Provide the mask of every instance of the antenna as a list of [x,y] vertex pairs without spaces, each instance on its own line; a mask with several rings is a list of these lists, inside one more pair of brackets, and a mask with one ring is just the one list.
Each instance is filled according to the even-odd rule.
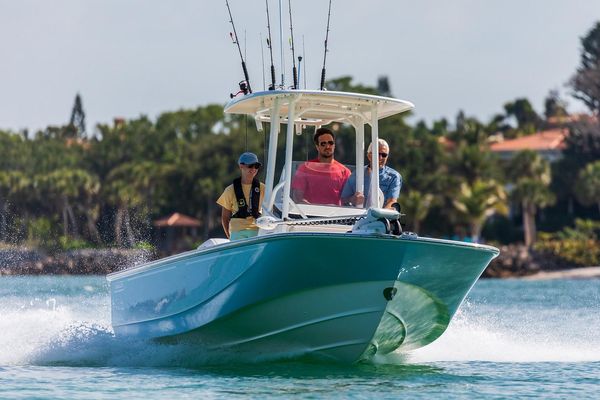
[[[293,64],[293,89],[298,89],[298,75],[296,67],[295,59],[294,42],[293,28],[292,17],[291,0],[288,0],[289,8],[290,23],[291,41],[291,48]],[[299,64],[301,60],[301,57],[299,57]]]
[[327,25],[326,36],[324,44],[324,58],[322,72],[321,77],[320,90],[324,90],[325,85],[326,65],[326,57],[328,50],[328,36],[329,32],[330,20],[331,4],[332,0],[329,0],[329,7]]
[[[245,94],[252,93],[248,74],[244,58],[242,54],[241,48],[239,42],[232,15],[228,0],[225,0],[228,11],[229,12],[230,20],[229,22],[231,23],[233,29],[233,33],[230,32],[230,36],[234,44],[236,44],[238,49],[241,61],[243,71],[245,80],[239,83],[240,90],[241,91],[237,93],[243,92]],[[231,97],[234,97],[234,94],[230,94]]]
[[273,56],[272,41],[270,24],[269,9],[268,0],[265,0],[266,6],[267,20],[268,34],[267,43],[270,53],[271,67],[270,65],[271,73],[271,85],[269,86],[269,90],[274,90],[276,85],[275,70],[273,59]]

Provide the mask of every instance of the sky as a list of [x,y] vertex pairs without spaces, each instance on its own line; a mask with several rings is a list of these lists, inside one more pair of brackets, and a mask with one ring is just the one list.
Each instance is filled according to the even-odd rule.
[[[229,35],[232,30],[224,0],[0,0],[0,129],[33,131],[68,122],[76,93],[81,95],[89,132],[98,123],[111,123],[115,117],[134,118],[144,115],[154,119],[162,112],[193,108],[213,103],[225,104],[243,76],[238,52]],[[329,78],[351,75],[356,83],[375,86],[379,76],[388,76],[393,96],[413,102],[416,107],[412,119],[430,122],[444,117],[453,121],[459,110],[486,122],[502,110],[505,103],[523,97],[528,98],[539,113],[550,90],[558,90],[573,112],[582,111],[583,106],[571,97],[566,84],[578,67],[581,48],[580,40],[600,18],[600,1],[596,0],[368,0],[332,0],[326,71]],[[327,19],[328,0],[291,0],[295,53],[304,57],[302,70],[308,89],[317,89],[319,84]],[[248,66],[251,84],[255,91],[264,89],[263,71],[268,75],[270,59],[266,46],[267,28],[264,0],[229,0],[237,32]],[[278,0],[269,0],[274,61],[279,84],[283,65],[286,85],[291,85],[291,62],[288,1],[281,1],[281,36]],[[284,42],[284,57],[281,63],[280,36]]]

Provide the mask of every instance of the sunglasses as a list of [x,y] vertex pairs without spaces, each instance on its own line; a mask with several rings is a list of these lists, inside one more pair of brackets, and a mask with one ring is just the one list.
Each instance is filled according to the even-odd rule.
[[260,168],[260,164],[257,163],[253,164],[241,164],[247,167],[248,168],[253,168],[258,170]]
[[386,153],[380,152],[379,155],[379,157],[386,158],[388,157],[388,153]]
[[335,142],[333,141],[324,141],[319,143],[320,146],[323,147],[327,145],[331,145],[331,146],[335,145]]

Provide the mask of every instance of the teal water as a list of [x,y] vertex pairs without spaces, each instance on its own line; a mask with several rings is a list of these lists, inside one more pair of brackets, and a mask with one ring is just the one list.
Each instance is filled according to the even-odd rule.
[[108,286],[103,277],[0,277],[0,398],[112,398],[164,399],[169,398],[330,398],[510,398],[519,397],[562,398],[600,398],[600,280],[563,280],[549,281],[487,280],[478,282],[446,332],[438,341],[407,356],[392,355],[370,364],[352,365],[321,364],[312,362],[243,360],[213,355],[191,359],[185,348],[142,342],[127,342],[114,337],[110,325]]

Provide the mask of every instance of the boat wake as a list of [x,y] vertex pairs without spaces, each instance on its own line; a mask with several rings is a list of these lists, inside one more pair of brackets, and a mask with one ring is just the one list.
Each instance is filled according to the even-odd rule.
[[[597,333],[600,328],[600,320],[592,314],[580,315],[581,319],[570,316],[570,325],[565,319],[564,312],[559,310],[548,313],[532,311],[506,312],[501,318],[499,312],[477,313],[475,305],[465,302],[445,333],[436,342],[417,350],[404,357],[399,357],[395,354],[384,358],[381,362],[397,362],[420,363],[454,361],[522,362],[600,362],[600,338]],[[552,315],[560,311],[560,316]]]
[[[85,320],[81,314],[64,307],[50,309],[32,308],[12,311],[0,310],[0,365],[28,365],[162,367],[195,367],[236,362],[240,363],[272,361],[267,357],[248,357],[239,354],[223,353],[202,354],[197,348],[187,344],[167,344],[146,340],[131,340],[115,337],[107,319]],[[531,326],[536,322],[524,317],[519,321],[512,321],[514,327],[507,327],[505,321],[496,314],[487,312],[477,312],[477,307],[466,302],[443,336],[432,344],[407,355],[393,353],[376,359],[376,364],[419,364],[451,361],[534,362],[591,362],[600,361],[600,339],[597,334],[599,323],[577,322],[577,326],[562,324],[539,326]]]
[[195,346],[180,343],[170,344],[159,343],[151,340],[145,340],[121,338],[115,336],[108,320],[83,320],[81,313],[61,307],[54,309],[24,309],[13,311],[0,310],[0,365],[74,366],[99,367],[107,366],[122,367],[186,367],[191,368],[209,365],[236,362],[254,362],[270,361],[269,357],[253,357],[237,354],[212,352],[204,354]]

